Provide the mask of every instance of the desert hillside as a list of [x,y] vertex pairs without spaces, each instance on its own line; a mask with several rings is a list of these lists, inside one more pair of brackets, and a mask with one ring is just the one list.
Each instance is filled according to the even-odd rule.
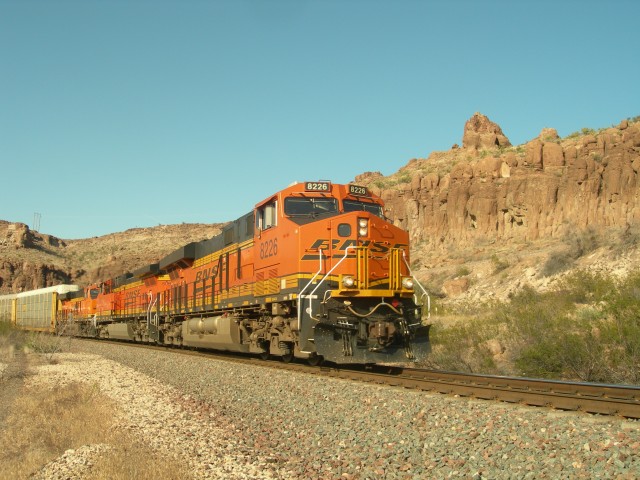
[[95,281],[114,277],[123,273],[157,261],[179,247],[191,242],[205,240],[219,233],[222,224],[192,224],[164,225],[148,228],[136,228],[103,236],[77,240],[65,240],[31,230],[24,224],[0,221],[0,293],[10,293],[64,283],[84,285]]
[[[414,158],[392,175],[385,177],[376,172],[365,173],[355,178],[356,183],[367,185],[384,198],[387,206],[386,214],[397,224],[409,230],[412,241],[412,262],[414,271],[442,301],[481,301],[503,297],[526,284],[545,289],[564,273],[578,267],[624,273],[640,265],[637,247],[640,235],[637,225],[640,218],[640,123],[637,119],[624,119],[616,126],[596,130],[587,128],[561,139],[553,128],[546,128],[526,144],[513,146],[500,127],[478,112],[465,123],[460,146],[455,145],[448,151],[431,153],[428,158]],[[209,238],[220,231],[221,224],[188,224],[138,228],[90,239],[66,240],[31,230],[27,225],[0,221],[0,293],[16,292],[61,283],[86,284],[96,280],[108,278],[156,261],[184,244]]]

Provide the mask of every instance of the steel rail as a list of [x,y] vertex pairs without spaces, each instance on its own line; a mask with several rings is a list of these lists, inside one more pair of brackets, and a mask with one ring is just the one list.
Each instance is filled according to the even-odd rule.
[[627,418],[640,419],[640,387],[636,386],[588,383],[487,375],[467,374],[462,373],[404,368],[396,372],[384,373],[338,369],[330,375],[400,387],[417,389],[467,397],[565,410],[579,411],[592,414],[615,415]]

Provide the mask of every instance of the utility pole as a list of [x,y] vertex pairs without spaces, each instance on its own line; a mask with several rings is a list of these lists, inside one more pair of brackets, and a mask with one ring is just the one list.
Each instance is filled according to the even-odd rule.
[[40,227],[41,214],[37,212],[34,212],[34,217],[32,229],[35,231],[39,231]]

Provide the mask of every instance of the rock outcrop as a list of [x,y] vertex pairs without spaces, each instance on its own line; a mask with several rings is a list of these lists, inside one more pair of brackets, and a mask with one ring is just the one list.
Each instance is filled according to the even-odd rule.
[[53,285],[70,283],[71,278],[70,274],[53,265],[27,262],[3,261],[0,264],[0,287],[6,287],[13,292],[21,292]]
[[385,188],[377,181],[369,186],[386,201],[388,215],[399,225],[409,230],[413,241],[427,243],[431,248],[452,245],[465,246],[481,240],[509,242],[515,240],[528,241],[562,235],[573,229],[583,229],[594,226],[625,228],[640,221],[640,122],[622,121],[619,126],[581,135],[577,133],[562,141],[554,129],[544,129],[539,136],[519,148],[495,149],[508,143],[500,128],[481,115],[476,113],[466,124],[463,142],[465,148],[485,148],[477,155],[460,154],[465,149],[455,149],[446,153],[438,152],[423,160],[414,160],[402,171],[404,176],[411,175],[408,182]]
[[99,237],[76,240],[64,240],[29,229],[27,225],[20,223],[12,223],[0,220],[0,294],[13,293],[65,283],[84,285],[118,275],[156,261],[184,244],[209,238],[220,232],[220,224],[195,224],[163,225],[155,227],[132,229]]
[[495,123],[489,120],[486,116],[476,112],[465,124],[462,142],[464,148],[468,148],[479,149],[484,148],[507,147],[512,145],[503,133],[501,128]]
[[0,221],[0,291],[20,292],[62,283],[69,283],[71,276],[65,269],[53,264],[47,256],[47,248],[65,247],[65,242],[50,235],[43,235],[33,231],[25,224]]
[[16,248],[28,248],[33,246],[33,234],[27,225],[22,223],[9,223],[3,221],[0,227],[0,246],[6,246]]

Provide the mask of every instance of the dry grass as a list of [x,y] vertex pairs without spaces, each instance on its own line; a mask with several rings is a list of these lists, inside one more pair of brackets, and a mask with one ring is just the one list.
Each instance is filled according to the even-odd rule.
[[111,425],[107,411],[109,405],[100,398],[96,389],[79,384],[72,384],[61,389],[51,389],[44,387],[38,387],[27,389],[17,398],[0,437],[0,459],[6,478],[26,478],[40,469],[43,465],[59,456],[68,449],[91,443],[100,443]]
[[37,473],[49,462],[58,458],[68,449],[76,449],[84,445],[105,444],[111,446],[108,450],[99,454],[99,458],[92,460],[93,465],[85,478],[99,480],[141,478],[168,479],[189,478],[187,472],[174,460],[159,455],[140,445],[139,441],[113,428],[112,411],[117,407],[94,386],[76,383],[54,388],[41,386],[25,388],[15,400],[0,434],[0,462],[3,478],[26,479]]
[[89,480],[119,480],[142,479],[167,480],[179,480],[191,477],[186,470],[178,465],[175,460],[161,456],[129,441],[116,447],[102,455],[95,463],[90,475],[85,478]]

